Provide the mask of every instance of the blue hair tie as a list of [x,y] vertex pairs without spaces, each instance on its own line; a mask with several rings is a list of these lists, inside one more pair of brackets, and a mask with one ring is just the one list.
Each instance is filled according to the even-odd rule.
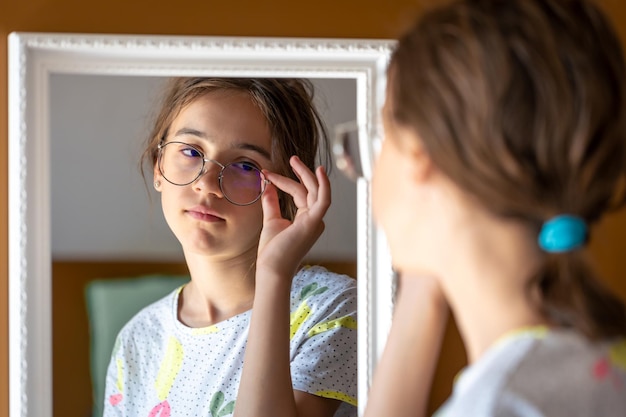
[[579,217],[570,215],[559,215],[545,222],[542,227],[538,239],[539,246],[546,252],[555,253],[568,252],[584,245],[587,237],[587,226],[584,220]]

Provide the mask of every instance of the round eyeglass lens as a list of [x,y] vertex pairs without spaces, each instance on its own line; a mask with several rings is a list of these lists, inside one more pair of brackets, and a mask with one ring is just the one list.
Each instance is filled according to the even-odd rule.
[[265,188],[266,181],[261,171],[255,166],[247,162],[234,162],[225,166],[222,170],[220,177],[220,186],[225,197],[231,202],[238,205],[246,205],[251,204],[258,200],[262,194]]
[[175,185],[186,185],[191,183],[197,179],[202,173],[204,164],[204,156],[200,150],[190,145],[180,142],[169,142],[160,147],[159,169],[164,178],[169,182]]

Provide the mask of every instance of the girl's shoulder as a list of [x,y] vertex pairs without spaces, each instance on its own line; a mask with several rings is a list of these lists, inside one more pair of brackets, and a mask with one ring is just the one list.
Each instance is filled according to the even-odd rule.
[[528,351],[516,369],[515,376],[522,379],[526,373],[550,375],[563,379],[562,386],[576,385],[580,384],[595,387],[600,387],[606,382],[615,387],[619,387],[622,393],[626,394],[626,338],[620,338],[608,340],[591,340],[574,330],[561,329],[548,331],[543,337],[538,337],[536,342]]
[[543,415],[584,416],[588,415],[621,416],[626,415],[626,339],[593,341],[573,330],[562,329],[549,331],[542,337],[537,337],[513,369],[503,389],[506,396],[500,397],[510,399],[506,407],[522,404],[529,404],[542,411]]
[[357,285],[355,279],[346,275],[333,272],[319,265],[308,265],[301,268],[293,279],[291,292],[293,297],[306,298],[306,295],[314,295],[324,293],[328,296],[331,295],[343,294],[346,296],[356,296],[356,289]]
[[292,288],[301,288],[316,282],[330,287],[333,289],[345,289],[356,288],[356,280],[350,276],[333,272],[320,265],[305,265],[299,270],[294,278]]
[[530,414],[541,416],[577,416],[600,415],[612,417],[626,415],[626,340],[591,341],[575,331],[567,330],[522,332],[508,338],[492,348],[477,362],[469,367],[457,378],[452,396],[438,415],[445,416],[467,415],[468,410],[474,415],[496,416],[501,415],[521,416]]
[[342,306],[342,310],[356,310],[357,287],[355,279],[345,275],[332,272],[321,266],[305,266],[297,273],[293,280],[291,291],[291,300],[292,308],[299,306],[305,301],[308,306],[317,306],[320,308],[333,308]]
[[[520,362],[518,366],[519,370],[526,368],[530,370],[536,369],[536,372],[549,373],[560,370],[565,374],[570,373],[576,369],[582,369],[582,376],[589,377],[594,381],[602,380],[606,373],[611,369],[626,376],[626,338],[622,338],[599,340],[591,340],[576,331],[568,329],[556,329],[534,336],[535,342]],[[624,380],[623,388],[626,389],[626,380]]]
[[577,332],[570,330],[558,330],[548,332],[545,337],[539,339],[527,352],[507,381],[506,388],[510,398],[516,398],[521,402],[527,402],[534,405],[546,415],[563,416],[584,416],[588,415],[621,416],[626,415],[626,339],[614,340],[592,341]]

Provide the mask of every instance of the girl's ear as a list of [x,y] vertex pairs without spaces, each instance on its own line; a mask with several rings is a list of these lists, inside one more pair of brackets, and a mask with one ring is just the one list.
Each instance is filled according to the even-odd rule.
[[435,171],[435,167],[422,141],[416,133],[408,129],[402,129],[401,137],[403,150],[402,151],[409,159],[411,163],[411,180],[421,183],[430,179]]
[[154,165],[153,174],[153,185],[156,191],[161,191],[161,187],[163,180],[162,176],[156,164]]

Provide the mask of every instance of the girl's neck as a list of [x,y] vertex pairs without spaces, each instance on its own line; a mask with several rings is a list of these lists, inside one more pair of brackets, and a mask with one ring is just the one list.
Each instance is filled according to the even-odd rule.
[[253,260],[240,260],[216,261],[202,256],[192,255],[186,255],[187,263],[191,277],[191,281],[180,294],[178,304],[179,320],[190,327],[205,327],[225,320],[250,309],[254,298],[255,282],[255,269]]
[[[476,361],[503,335],[524,327],[549,324],[544,317],[536,311],[529,299],[525,295],[523,288],[506,290],[490,289],[478,284],[472,289],[467,288],[477,281],[468,278],[468,286],[460,290],[466,293],[461,295],[454,291],[448,292],[448,299],[465,346],[470,364]],[[481,278],[486,278],[486,274]]]
[[490,224],[484,224],[475,216],[473,223],[462,232],[456,234],[453,248],[448,252],[455,255],[449,262],[441,262],[442,267],[438,272],[442,278],[442,285],[464,341],[470,363],[475,361],[504,334],[521,327],[548,323],[537,308],[538,304],[538,294],[528,287],[528,283],[537,267],[541,255],[525,229],[513,222],[506,222],[484,217]]

